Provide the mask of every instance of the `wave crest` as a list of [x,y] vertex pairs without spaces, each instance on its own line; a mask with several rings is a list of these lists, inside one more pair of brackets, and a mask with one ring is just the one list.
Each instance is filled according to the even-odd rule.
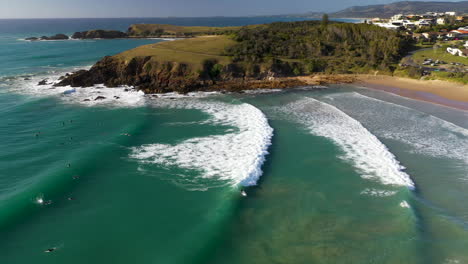
[[308,130],[313,134],[327,138],[331,140],[341,148],[344,152],[341,158],[352,164],[361,174],[363,178],[377,180],[384,184],[406,186],[412,189],[414,185],[409,176],[403,170],[404,168],[386,146],[382,143],[360,123],[335,107],[331,105],[318,101],[312,98],[304,98],[280,108],[280,111],[285,112],[307,126]]
[[269,126],[266,118],[260,110],[249,104],[234,105],[225,103],[203,102],[196,100],[191,100],[188,104],[178,100],[171,102],[158,101],[166,106],[175,107],[194,108],[210,114],[211,118],[209,122],[218,125],[228,125],[236,128],[229,129],[227,134],[192,138],[175,145],[167,144],[149,144],[133,148],[130,157],[136,159],[142,163],[150,163],[169,167],[176,166],[183,169],[195,170],[200,172],[199,177],[206,179],[215,179],[225,181],[233,185],[251,186],[256,184],[262,173],[261,167],[265,160],[268,148],[271,144],[273,129]]

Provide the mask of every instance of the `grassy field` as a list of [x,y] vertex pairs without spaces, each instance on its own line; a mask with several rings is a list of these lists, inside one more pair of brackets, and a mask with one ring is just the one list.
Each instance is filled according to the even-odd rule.
[[434,60],[440,60],[444,61],[448,63],[453,62],[457,63],[462,63],[466,65],[468,65],[468,58],[464,58],[459,56],[455,56],[448,53],[445,46],[442,47],[437,49],[435,49],[425,50],[414,53],[412,57],[415,62],[420,63],[424,62],[424,59],[426,59],[430,58]]
[[115,55],[129,61],[135,57],[152,56],[154,61],[163,62],[175,62],[191,64],[195,68],[199,68],[204,60],[209,59],[214,59],[218,60],[218,63],[225,65],[231,62],[230,58],[223,55],[225,48],[236,43],[227,36],[219,35],[221,36],[207,36],[180,40],[163,42],[155,44],[141,46],[131,50],[126,51],[120,54]]

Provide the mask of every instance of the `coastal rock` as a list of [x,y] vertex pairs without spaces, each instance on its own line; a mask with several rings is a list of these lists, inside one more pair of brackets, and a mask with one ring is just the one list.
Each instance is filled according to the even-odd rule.
[[[140,57],[135,57],[127,61],[121,57],[117,56],[106,56],[95,64],[90,70],[80,70],[65,77],[58,83],[53,86],[89,87],[98,84],[103,84],[108,87],[128,86],[132,86],[146,93],[164,93],[171,92],[186,93],[194,91],[206,90],[215,91],[240,91],[248,89],[257,89],[284,88],[302,86],[307,84],[301,80],[284,78],[288,69],[282,68],[274,64],[270,68],[258,69],[252,73],[248,73],[238,65],[230,64],[223,67],[222,73],[215,77],[207,75],[203,70],[195,70],[185,63],[173,62],[159,62],[150,56]],[[274,80],[270,80],[272,76],[278,76]]]
[[95,101],[99,100],[103,100],[107,98],[103,96],[98,96],[93,100]]
[[76,32],[73,34],[71,38],[76,39],[109,39],[122,38],[126,38],[129,36],[125,33],[120,31],[112,30],[89,30],[91,31]]
[[38,85],[42,86],[50,84],[48,83],[48,79],[43,79],[45,80],[41,80],[38,84]]
[[24,40],[32,41],[47,40],[66,40],[70,37],[64,34],[55,34],[57,35],[49,36],[42,36],[38,38],[39,37],[29,37]]

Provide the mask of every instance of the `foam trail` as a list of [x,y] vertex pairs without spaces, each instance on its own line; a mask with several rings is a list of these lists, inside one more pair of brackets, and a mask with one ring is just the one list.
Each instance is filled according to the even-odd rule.
[[232,185],[239,185],[248,186],[255,185],[262,173],[261,167],[264,162],[268,147],[270,146],[273,133],[273,129],[269,126],[266,118],[260,110],[249,104],[241,104],[237,105],[213,102],[203,102],[199,100],[188,100],[166,101],[162,98],[154,101],[158,106],[181,108],[192,108],[201,110],[209,114],[212,118],[207,122],[217,125],[229,125],[235,129],[228,129],[227,134],[192,138],[175,145],[165,144],[151,144],[133,148],[130,157],[138,160],[142,163],[152,163],[168,167],[176,166],[183,169],[195,170],[200,172],[199,178],[208,179],[213,179],[225,181]]
[[377,180],[384,184],[393,185],[406,186],[410,188],[414,188],[414,184],[406,173],[402,171],[404,169],[396,159],[394,155],[372,134],[360,123],[335,107],[311,98],[305,98],[289,104],[279,109],[294,117],[300,122],[306,125],[311,133],[320,136],[328,138],[338,145],[344,152],[341,158],[353,164],[359,171],[363,178]]
[[[67,73],[90,67],[84,67],[82,68],[71,68],[59,70],[57,69],[50,70],[47,72],[33,75],[4,78],[1,85],[6,87],[8,92],[43,97],[55,97],[67,103],[78,104],[86,106],[95,106],[100,105],[105,106],[128,107],[135,107],[144,105],[145,97],[143,91],[138,91],[130,87],[105,88],[104,85],[96,85],[92,87],[74,88],[69,86],[61,87],[54,87],[54,84],[58,83],[60,77]],[[39,82],[46,79],[47,85],[38,85]]]
[[[462,162],[464,166],[468,166],[468,155],[465,154],[468,149],[468,129],[463,128],[440,118],[403,106],[369,97],[355,92],[350,93],[340,93],[326,96],[325,100],[350,114],[362,122],[371,129],[377,135],[382,138],[396,140],[412,146],[413,152],[434,157],[455,159]],[[366,108],[366,112],[361,110]],[[397,126],[393,124],[401,124]]]

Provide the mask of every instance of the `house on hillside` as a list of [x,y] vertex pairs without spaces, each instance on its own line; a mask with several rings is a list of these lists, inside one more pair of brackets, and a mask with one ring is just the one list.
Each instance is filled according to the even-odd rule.
[[396,21],[405,19],[406,17],[402,14],[399,14],[392,16],[390,20],[392,21]]
[[448,16],[456,16],[457,14],[457,12],[452,11],[450,12],[445,12],[445,15]]
[[456,22],[464,22],[464,23],[468,22],[468,16],[466,15],[462,15],[464,16],[458,16],[455,18]]
[[432,21],[427,19],[422,19],[417,22],[415,24],[420,27],[428,27],[432,25]]
[[446,35],[449,37],[454,38],[461,38],[468,37],[468,30],[463,30],[457,29],[459,30],[453,30],[449,32],[450,33]]
[[420,33],[414,33],[410,36],[415,40],[418,41],[423,38],[424,38],[422,34]]
[[426,33],[422,33],[423,37],[426,39],[430,40],[441,39],[447,36],[448,33],[444,32],[424,32]]
[[468,49],[468,41],[466,41],[466,44],[465,42],[464,47]]
[[415,23],[412,22],[408,20],[402,20],[402,22],[403,26],[407,29],[415,29],[416,27]]
[[401,26],[394,25],[389,23],[374,23],[374,25],[375,25],[389,29],[394,30],[396,31],[401,29]]
[[448,20],[444,17],[441,17],[436,20],[437,25],[443,25],[447,24]]

